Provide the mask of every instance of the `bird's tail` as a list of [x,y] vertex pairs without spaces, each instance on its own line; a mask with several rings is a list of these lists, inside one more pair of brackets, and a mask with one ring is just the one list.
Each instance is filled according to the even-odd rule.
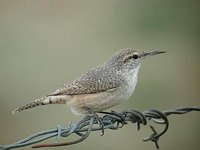
[[55,96],[47,96],[40,99],[37,99],[27,104],[17,108],[13,111],[11,112],[14,114],[22,111],[28,109],[38,106],[52,104],[65,104],[67,100],[67,95],[59,95]]

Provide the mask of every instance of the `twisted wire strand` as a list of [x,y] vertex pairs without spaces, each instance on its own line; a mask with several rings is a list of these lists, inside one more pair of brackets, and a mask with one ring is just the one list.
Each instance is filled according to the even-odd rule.
[[[152,120],[154,123],[164,125],[164,129],[158,133],[153,126],[149,126],[153,133],[148,137],[143,139],[144,142],[149,141],[154,142],[157,149],[159,149],[158,141],[161,136],[167,132],[169,125],[168,116],[174,114],[184,114],[193,111],[200,111],[200,106],[196,106],[194,107],[178,108],[178,109],[162,111],[163,112],[153,109],[147,110],[143,112],[136,110],[130,109],[132,110],[127,110],[120,112],[110,111],[112,112],[100,112],[104,116],[99,116],[95,114],[85,116],[82,120],[75,124],[70,123],[67,128],[62,128],[58,125],[57,129],[52,129],[36,133],[29,136],[15,143],[8,145],[0,146],[0,150],[8,150],[27,146],[32,144],[32,148],[51,147],[63,146],[75,144],[79,143],[85,140],[90,135],[91,131],[102,131],[102,135],[104,134],[104,130],[108,129],[115,130],[121,128],[125,125],[129,123],[136,123],[138,131],[141,125],[147,125],[148,120]],[[79,138],[73,141],[64,142],[59,144],[59,138],[64,138],[68,137],[73,134],[76,134]],[[56,142],[52,144],[40,144],[34,145],[34,144],[39,143],[48,139],[54,138],[56,136]]]

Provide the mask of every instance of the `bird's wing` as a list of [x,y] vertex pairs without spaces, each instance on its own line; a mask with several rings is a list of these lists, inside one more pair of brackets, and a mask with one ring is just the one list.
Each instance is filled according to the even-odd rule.
[[50,95],[72,95],[89,94],[107,91],[109,90],[113,90],[120,86],[123,82],[124,84],[122,77],[118,74],[110,69],[105,69],[100,67],[98,68],[92,69],[73,81],[69,83],[65,84]]

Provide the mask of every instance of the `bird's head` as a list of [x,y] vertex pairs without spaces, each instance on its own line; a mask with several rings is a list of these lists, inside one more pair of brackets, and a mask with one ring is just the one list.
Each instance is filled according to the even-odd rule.
[[156,51],[151,51],[145,52],[147,51],[142,51],[130,48],[125,48],[127,49],[123,49],[114,54],[108,61],[108,64],[114,67],[117,67],[117,70],[122,71],[128,72],[127,73],[135,71],[133,70],[138,70],[140,66],[144,59],[145,58],[156,55],[161,54],[166,52],[164,51],[160,51],[154,50]]

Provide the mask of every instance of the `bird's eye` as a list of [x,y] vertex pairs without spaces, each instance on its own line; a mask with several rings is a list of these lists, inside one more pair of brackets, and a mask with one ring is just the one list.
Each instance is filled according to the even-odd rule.
[[135,54],[131,57],[134,59],[138,59],[139,57],[139,56]]

